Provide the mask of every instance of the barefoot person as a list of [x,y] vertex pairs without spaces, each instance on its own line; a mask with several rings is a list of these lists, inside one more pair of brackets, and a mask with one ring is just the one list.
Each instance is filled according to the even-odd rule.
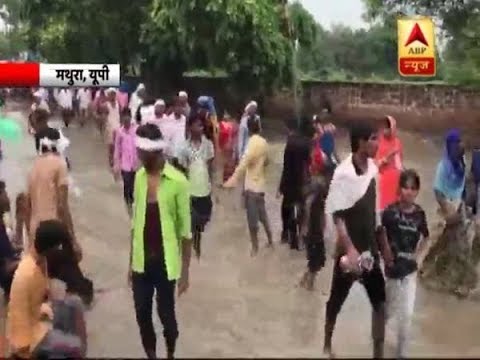
[[383,356],[385,320],[385,283],[380,264],[376,234],[379,221],[377,217],[376,196],[376,177],[378,170],[372,159],[377,151],[378,144],[376,131],[371,127],[360,124],[351,130],[351,147],[352,153],[336,168],[331,183],[325,206],[325,214],[333,215],[338,236],[338,243],[337,256],[335,260],[330,296],[326,306],[326,315],[324,349],[326,353],[331,355],[332,345],[332,338],[337,317],[349,293],[351,287],[356,280],[360,280],[367,291],[373,310],[372,322],[373,356],[378,359]]
[[117,178],[121,175],[123,182],[123,189],[124,199],[128,214],[131,218],[133,209],[133,198],[135,174],[139,165],[138,163],[137,152],[135,144],[136,132],[137,126],[133,124],[129,108],[125,108],[122,112],[121,117],[121,122],[122,126],[118,129],[115,139],[114,166],[115,174]]
[[63,297],[49,291],[48,278],[49,254],[60,247],[65,238],[70,236],[69,232],[63,224],[57,220],[41,221],[35,231],[34,244],[35,251],[26,254],[22,259],[19,264],[13,280],[7,318],[7,339],[14,357],[23,358],[81,358],[85,356],[87,348],[85,323],[83,309],[80,299],[71,295]]
[[188,125],[189,133],[189,138],[180,146],[176,156],[180,165],[184,167],[187,171],[190,184],[191,205],[192,215],[192,227],[193,245],[197,259],[201,257],[201,236],[206,225],[210,220],[213,205],[211,197],[213,177],[213,170],[214,148],[213,143],[204,136],[204,125],[201,117],[194,113],[189,119]]
[[399,184],[400,199],[386,208],[382,214],[382,225],[385,229],[389,245],[393,255],[393,264],[385,267],[386,281],[387,311],[389,321],[396,320],[397,349],[396,353],[397,359],[405,358],[410,332],[410,326],[414,309],[417,279],[417,271],[422,265],[428,243],[429,232],[425,213],[423,209],[415,203],[420,187],[420,176],[413,170],[406,170],[401,173]]
[[236,169],[234,173],[222,186],[226,188],[231,188],[235,187],[242,176],[245,172],[245,199],[247,219],[252,247],[251,255],[254,256],[258,253],[258,221],[262,224],[267,235],[268,245],[273,246],[272,234],[268,216],[265,205],[265,169],[268,162],[268,145],[265,139],[259,135],[260,131],[260,125],[258,120],[255,116],[251,116],[248,120],[248,130],[251,135],[245,153]]
[[133,236],[129,261],[129,278],[131,282],[137,322],[144,350],[148,358],[157,358],[156,336],[152,316],[153,295],[156,291],[157,311],[164,329],[163,333],[165,341],[167,358],[173,358],[178,334],[177,322],[175,312],[175,286],[178,280],[178,290],[179,296],[189,288],[189,269],[191,250],[191,228],[190,199],[187,180],[184,175],[165,161],[163,154],[166,145],[157,126],[150,124],[140,126],[137,130],[136,144],[143,167],[138,170],[135,179],[133,222]]
[[87,304],[93,299],[93,286],[91,281],[83,276],[79,266],[82,256],[81,248],[76,238],[69,206],[69,183],[67,165],[59,151],[61,140],[58,130],[47,127],[40,139],[40,154],[35,160],[28,177],[27,190],[25,198],[26,206],[25,222],[27,229],[27,237],[29,244],[25,247],[30,251],[34,251],[33,242],[38,224],[42,221],[55,219],[61,221],[67,228],[70,234],[68,238],[69,243],[62,246],[62,252],[58,254],[57,259],[49,268],[49,273],[51,277],[57,278],[65,282],[67,286],[67,290],[79,294]]

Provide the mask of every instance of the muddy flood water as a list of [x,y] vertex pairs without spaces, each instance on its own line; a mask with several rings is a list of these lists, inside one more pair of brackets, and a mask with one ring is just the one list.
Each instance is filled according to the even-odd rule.
[[[282,162],[284,141],[278,135],[272,138],[270,151],[272,160],[268,173],[267,207],[276,239],[274,250],[262,247],[257,258],[251,258],[245,216],[240,204],[238,191],[217,191],[219,201],[215,205],[212,219],[204,235],[202,260],[191,259],[190,291],[176,302],[180,333],[177,357],[322,357],[324,312],[330,284],[332,261],[319,274],[315,291],[308,292],[296,286],[306,266],[305,253],[292,251],[279,243],[281,227],[280,216],[280,201],[275,198]],[[83,246],[84,256],[82,267],[100,291],[91,310],[87,314],[89,357],[144,357],[135,320],[131,292],[127,285],[127,273],[129,242],[129,222],[122,200],[121,183],[115,183],[107,170],[104,144],[92,125],[82,128],[74,126],[64,131],[71,141],[69,152],[73,177],[81,192],[78,196],[71,195],[71,204],[77,236]],[[480,332],[479,303],[427,291],[419,285],[409,355],[413,357],[480,357],[480,344],[477,337]],[[370,329],[371,319],[370,305],[363,287],[355,284],[338,318],[334,339],[334,352],[341,357],[371,357]],[[440,146],[431,139],[408,133],[400,133],[404,144],[406,166],[416,168],[421,174],[423,189],[418,200],[429,216],[431,232],[435,233],[435,205],[431,187],[435,166],[441,154]],[[5,144],[2,170],[11,199],[24,188],[27,172],[35,155],[33,140],[25,131],[24,141],[17,144]],[[154,315],[159,342],[157,354],[164,354],[160,323]],[[7,115],[16,119],[26,128],[25,114],[11,111]],[[394,337],[387,331],[387,355],[393,355]],[[344,155],[348,149],[348,139],[341,137],[338,143]],[[260,240],[267,244],[263,232]]]

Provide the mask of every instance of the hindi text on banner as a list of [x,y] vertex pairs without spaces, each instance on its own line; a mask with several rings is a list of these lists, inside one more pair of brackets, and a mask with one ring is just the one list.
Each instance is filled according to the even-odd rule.
[[117,64],[40,64],[40,86],[49,87],[118,87],[120,83],[120,66]]

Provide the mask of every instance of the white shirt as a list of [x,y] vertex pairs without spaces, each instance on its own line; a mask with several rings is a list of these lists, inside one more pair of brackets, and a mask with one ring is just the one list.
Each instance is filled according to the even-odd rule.
[[82,109],[87,109],[90,104],[92,100],[91,96],[91,92],[90,89],[82,88],[80,88],[77,93],[77,98],[79,101],[79,108]]
[[165,114],[163,114],[159,117],[153,115],[153,117],[149,119],[148,123],[151,123],[155,125],[159,128],[161,132],[163,137],[165,137],[165,136],[164,132],[167,131],[168,133],[168,116]]
[[72,93],[70,89],[63,89],[59,92],[58,97],[58,102],[60,106],[64,109],[72,109],[73,105],[73,97]]
[[[155,118],[154,110],[154,106],[152,105],[148,106],[141,106],[140,108],[140,112],[141,124],[143,125],[148,123],[152,123]],[[137,116],[135,115],[137,114],[133,114],[133,117]]]
[[175,149],[179,148],[186,140],[185,134],[186,128],[186,118],[183,114],[177,119],[173,113],[168,117],[166,126],[167,128],[167,136],[163,138],[169,143],[168,155],[172,155],[175,154]]

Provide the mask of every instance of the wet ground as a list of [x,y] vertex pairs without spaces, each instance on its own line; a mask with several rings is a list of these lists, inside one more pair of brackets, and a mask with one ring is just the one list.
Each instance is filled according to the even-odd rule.
[[[239,195],[236,191],[218,191],[219,202],[215,207],[213,217],[203,239],[203,256],[200,262],[192,258],[189,292],[177,301],[177,310],[180,332],[177,357],[322,357],[324,310],[330,283],[332,262],[320,273],[315,292],[309,292],[295,287],[306,265],[305,254],[291,251],[278,243],[281,227],[279,210],[280,204],[275,195],[282,159],[283,144],[275,141],[270,148],[273,162],[269,171],[269,190],[267,194],[267,205],[277,242],[274,250],[262,248],[257,258],[250,258],[245,216],[240,206]],[[70,196],[77,236],[84,249],[83,269],[101,291],[87,316],[89,339],[89,357],[144,357],[135,320],[131,293],[126,282],[129,242],[129,223],[122,201],[121,184],[115,183],[107,170],[104,145],[93,127],[79,128],[74,126],[64,132],[73,142],[69,151],[73,169],[73,176],[82,193],[80,197]],[[418,288],[410,355],[417,357],[480,357],[478,303],[429,292]],[[334,347],[337,356],[370,357],[370,307],[366,294],[360,285],[355,284],[338,319]],[[418,200],[432,220],[435,215],[435,209],[431,186],[435,164],[440,155],[440,148],[430,139],[424,139],[416,135],[402,133],[407,167],[415,167],[421,174],[424,188]],[[21,143],[4,145],[5,160],[2,166],[11,198],[25,187],[25,176],[34,157],[33,140],[26,135]],[[25,127],[25,116],[18,112],[10,112],[8,116],[17,118]],[[391,353],[392,335],[387,333],[387,353]],[[159,355],[164,354],[163,341],[159,341]],[[341,148],[345,149],[346,139],[340,139]],[[159,337],[161,328],[155,315]]]

